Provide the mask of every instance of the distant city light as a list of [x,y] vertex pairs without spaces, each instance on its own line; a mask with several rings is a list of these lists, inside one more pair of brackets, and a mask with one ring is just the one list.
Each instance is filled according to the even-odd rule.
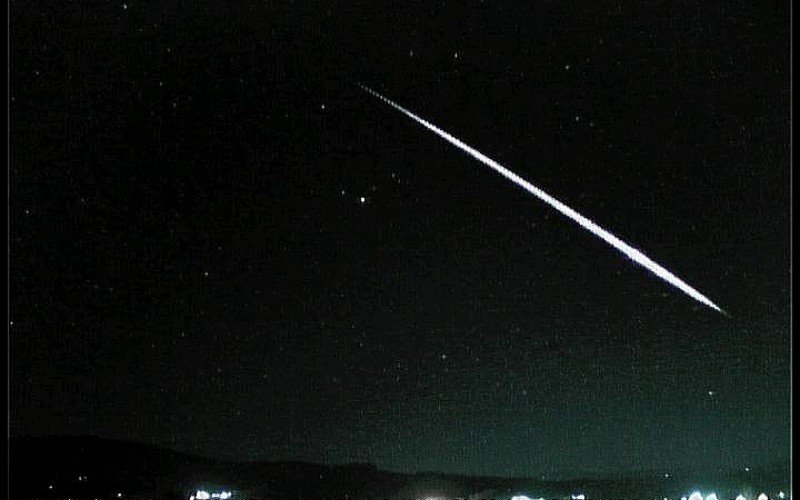
[[[233,496],[231,491],[220,491],[212,493],[202,490],[197,490],[194,494],[190,495],[189,500],[231,500]],[[681,496],[679,500],[720,500],[718,496],[715,492],[711,492],[704,496],[700,491],[694,491],[688,496]],[[510,498],[510,500],[545,500],[543,497],[533,498],[523,494],[518,494]],[[575,493],[570,495],[571,500],[586,500],[586,494],[582,493]],[[780,491],[776,494],[779,499],[784,500],[792,497],[784,491]],[[756,496],[756,500],[770,500],[770,496],[763,492]],[[748,496],[741,493],[735,497],[735,500],[749,500]],[[77,480],[82,482],[88,480],[88,476],[79,475]],[[442,500],[441,497],[426,497],[425,500]],[[115,498],[123,498],[123,493],[118,491]],[[50,490],[54,490],[54,484],[49,484],[47,488]],[[664,473],[662,477],[669,478],[670,473]],[[744,467],[744,471],[750,471],[749,467]],[[667,497],[663,497],[663,500],[671,500]]]

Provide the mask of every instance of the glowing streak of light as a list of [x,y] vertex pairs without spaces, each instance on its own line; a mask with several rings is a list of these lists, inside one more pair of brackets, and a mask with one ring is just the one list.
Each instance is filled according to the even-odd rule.
[[361,85],[363,90],[394,108],[438,135],[444,139],[532,194],[618,250],[636,263],[642,266],[663,280],[679,289],[697,301],[727,316],[727,313],[705,296],[663,267],[655,262],[640,251],[624,242],[586,217],[577,212],[490,158],[451,135],[368,87]]

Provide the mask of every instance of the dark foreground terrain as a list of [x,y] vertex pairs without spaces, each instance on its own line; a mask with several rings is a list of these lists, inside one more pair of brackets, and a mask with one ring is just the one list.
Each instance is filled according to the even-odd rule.
[[789,466],[777,465],[732,473],[720,472],[713,477],[692,477],[691,470],[665,477],[656,473],[642,473],[612,478],[574,479],[472,477],[431,473],[401,474],[380,470],[370,464],[328,465],[298,462],[252,462],[240,463],[190,455],[146,445],[88,437],[47,437],[43,438],[14,438],[10,444],[10,499],[67,499],[121,498],[128,499],[188,499],[198,491],[207,491],[211,495],[229,492],[232,499],[303,498],[439,498],[507,498],[524,495],[532,499],[547,498],[573,499],[583,495],[587,498],[668,498],[677,500],[697,490],[706,497],[713,492],[721,500],[742,494],[749,500],[754,500],[763,491],[775,499],[782,491],[787,499],[791,495]]

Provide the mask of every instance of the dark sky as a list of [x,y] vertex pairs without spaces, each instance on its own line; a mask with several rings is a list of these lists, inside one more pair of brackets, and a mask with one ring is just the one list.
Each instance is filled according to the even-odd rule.
[[[789,29],[789,2],[654,2],[397,2],[344,2],[316,8],[305,2],[231,2],[225,8],[201,2],[104,1],[11,3],[10,333],[11,435],[86,434],[139,441],[233,459],[301,459],[330,463],[366,461],[391,470],[520,475],[750,466],[788,459],[790,426]],[[642,250],[731,313],[725,318],[669,286],[478,162],[357,88],[365,83],[488,155]]]

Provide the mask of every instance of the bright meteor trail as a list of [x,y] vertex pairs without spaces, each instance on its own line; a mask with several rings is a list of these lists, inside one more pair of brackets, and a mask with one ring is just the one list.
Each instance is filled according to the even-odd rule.
[[371,89],[361,84],[362,89],[401,112],[502,175],[577,223],[624,254],[629,258],[668,283],[679,289],[697,301],[721,313],[726,314],[723,310],[698,291],[639,251],[618,238],[592,221],[525,180],[503,166],[439,128]]

